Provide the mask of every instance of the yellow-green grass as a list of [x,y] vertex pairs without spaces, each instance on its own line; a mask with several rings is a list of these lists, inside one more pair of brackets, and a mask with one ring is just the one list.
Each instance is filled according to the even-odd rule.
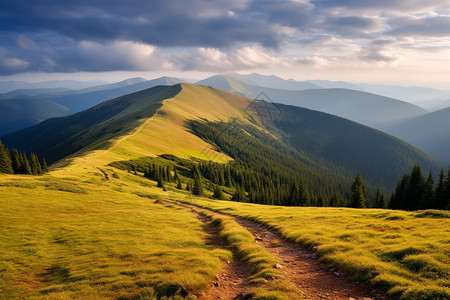
[[232,246],[233,250],[242,260],[246,262],[252,275],[251,280],[252,285],[248,291],[255,294],[254,300],[259,300],[270,299],[274,300],[301,299],[299,292],[295,286],[286,280],[274,266],[278,261],[260,245],[256,244],[253,235],[237,223],[232,217],[216,214],[209,211],[203,210],[202,213],[210,217],[215,225],[219,227],[220,233],[220,237],[228,244]]
[[372,209],[279,207],[195,198],[185,198],[189,201],[199,205],[253,220],[266,224],[276,229],[286,238],[302,245],[315,248],[320,259],[331,263],[357,280],[365,281],[384,288],[391,294],[401,295],[404,299],[450,299],[450,213],[443,211],[428,211],[412,212]]
[[221,266],[223,261],[231,259],[231,251],[212,248],[204,243],[205,235],[199,221],[184,209],[164,206],[147,197],[137,196],[137,191],[144,192],[153,188],[147,188],[139,181],[125,180],[134,176],[125,173],[118,175],[123,179],[112,178],[113,183],[108,183],[101,175],[91,176],[90,180],[62,179],[48,175],[40,177],[8,175],[0,175],[0,298],[55,299],[87,299],[145,297],[152,299],[159,295],[198,291],[207,285]]

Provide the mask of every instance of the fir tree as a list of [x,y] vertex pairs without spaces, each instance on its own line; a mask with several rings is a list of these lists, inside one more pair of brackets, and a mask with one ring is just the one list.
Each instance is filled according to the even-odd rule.
[[0,140],[0,173],[12,174],[13,173],[12,162],[11,157],[8,150],[7,149],[2,143]]
[[424,182],[424,187],[423,194],[420,200],[418,207],[418,209],[426,209],[433,208],[435,204],[436,200],[435,201],[435,196],[434,179],[432,175],[432,172],[430,171],[429,175],[425,183]]
[[42,171],[45,173],[49,172],[48,171],[48,166],[46,162],[45,157],[42,162]]
[[43,173],[42,168],[37,157],[34,153],[31,153],[30,157],[30,161],[31,173],[34,175],[42,175]]
[[439,179],[435,194],[435,199],[434,203],[433,208],[439,209],[440,207],[444,207],[445,189],[446,183],[444,173],[444,169],[441,169],[440,176],[439,174]]
[[202,177],[200,173],[199,169],[196,165],[194,168],[193,174],[194,172],[194,181],[193,185],[192,192],[194,195],[202,196],[204,192],[203,193]]
[[379,188],[377,188],[376,193],[374,204],[374,207],[377,208],[386,208],[386,206],[385,195],[381,192]]
[[365,208],[367,203],[366,188],[361,175],[358,171],[358,173],[353,182],[351,189],[351,193],[350,206],[356,208]]
[[213,198],[221,200],[225,199],[224,198],[224,196],[223,191],[221,187],[218,187],[220,186],[216,184],[214,188]]

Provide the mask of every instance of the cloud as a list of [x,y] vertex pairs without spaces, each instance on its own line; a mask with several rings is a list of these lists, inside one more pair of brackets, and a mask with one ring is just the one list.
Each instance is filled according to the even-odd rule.
[[[289,59],[305,66],[323,67],[358,58],[368,63],[393,63],[400,57],[402,48],[416,43],[424,37],[433,41],[450,35],[450,2],[438,0],[223,0],[174,0],[168,1],[146,0],[101,0],[97,1],[83,0],[60,1],[56,0],[3,0],[0,22],[0,33],[2,37],[2,46],[6,52],[2,54],[1,74],[29,71],[59,72],[133,70],[165,70],[174,69],[218,72],[257,69],[275,65],[288,66]],[[404,46],[383,44],[379,41],[393,39],[400,40],[410,39]],[[409,46],[410,51],[431,51],[425,45],[418,47]],[[438,46],[443,48],[450,46],[449,41]]]
[[5,49],[0,47],[0,74],[3,75],[12,74],[25,69],[28,67],[29,63],[25,60],[14,57]]
[[369,62],[377,62],[390,63],[394,62],[400,58],[385,48],[389,46],[393,45],[394,42],[390,40],[375,40],[362,48],[359,58],[364,61]]
[[89,41],[81,41],[75,48],[61,50],[56,56],[55,67],[57,71],[68,70],[72,72],[79,71],[89,71],[93,72],[100,71],[129,70],[162,70],[172,68],[171,64],[165,56],[157,50],[155,46],[128,41],[117,41],[105,44]]
[[389,21],[389,25],[393,28],[386,34],[397,36],[399,36],[406,37],[404,36],[419,37],[450,37],[450,16],[439,16],[437,17],[426,17],[422,18],[412,17],[402,17],[395,19]]
[[243,70],[249,70],[277,65],[281,65],[287,62],[283,58],[272,56],[264,52],[262,48],[257,46],[240,48],[233,51],[227,52],[212,48],[203,48],[191,49],[173,58],[174,65],[183,70],[194,70],[214,72],[223,72]]

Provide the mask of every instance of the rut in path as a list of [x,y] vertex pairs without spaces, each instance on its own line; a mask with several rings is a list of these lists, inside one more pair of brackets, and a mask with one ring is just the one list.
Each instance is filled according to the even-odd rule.
[[281,271],[284,277],[299,287],[306,299],[348,300],[354,299],[358,300],[381,299],[393,299],[385,294],[384,292],[353,281],[347,276],[334,269],[330,266],[322,263],[317,260],[314,252],[303,248],[299,245],[282,239],[279,233],[272,229],[252,221],[234,217],[235,221],[254,235],[256,242],[265,247],[267,251],[280,260]]
[[[197,294],[198,300],[214,300],[218,299],[225,300],[229,300],[240,299],[240,296],[246,294],[246,289],[249,285],[250,277],[250,272],[244,262],[243,262],[233,254],[233,260],[225,263],[223,267],[216,275],[213,282],[206,288]],[[228,245],[219,237],[218,228],[212,224],[210,219],[191,208],[191,210],[203,224],[203,230],[208,234],[207,241],[208,244],[217,247],[227,249]]]

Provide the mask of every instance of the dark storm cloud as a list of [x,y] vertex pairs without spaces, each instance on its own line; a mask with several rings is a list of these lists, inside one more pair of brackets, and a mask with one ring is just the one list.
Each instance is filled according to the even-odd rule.
[[[160,1],[152,0],[73,0],[69,1],[53,0],[3,0],[0,12],[0,75],[29,71],[70,71],[85,70],[90,71],[155,69],[179,61],[179,53],[187,50],[200,55],[218,55],[213,51],[208,52],[196,51],[200,48],[219,50],[222,55],[233,58],[234,52],[245,47],[258,47],[281,53],[286,46],[291,48],[316,47],[334,40],[341,40],[346,43],[361,43],[362,56],[369,60],[382,60],[384,51],[370,41],[391,36],[400,37],[404,36],[411,37],[422,36],[437,37],[450,36],[450,20],[442,11],[450,10],[450,6],[447,1],[429,0],[235,0],[191,0],[187,1],[173,0]],[[170,55],[165,55],[158,50],[177,54],[178,58],[171,61]],[[431,18],[425,16],[428,11],[434,12]],[[137,58],[148,60],[140,64]],[[229,59],[231,67],[236,59]],[[148,47],[156,47],[155,51],[150,51]]]
[[120,39],[138,41],[160,46],[193,46],[222,47],[231,45],[236,42],[256,42],[268,47],[274,47],[278,45],[277,35],[268,23],[250,18],[245,12],[238,15],[233,15],[232,10],[242,11],[242,3],[230,1],[155,1],[86,1],[82,0],[60,1],[33,1],[25,0],[12,2],[8,0],[5,4],[0,23],[1,31],[30,32],[46,32],[51,31],[76,40],[91,40],[104,41]]

